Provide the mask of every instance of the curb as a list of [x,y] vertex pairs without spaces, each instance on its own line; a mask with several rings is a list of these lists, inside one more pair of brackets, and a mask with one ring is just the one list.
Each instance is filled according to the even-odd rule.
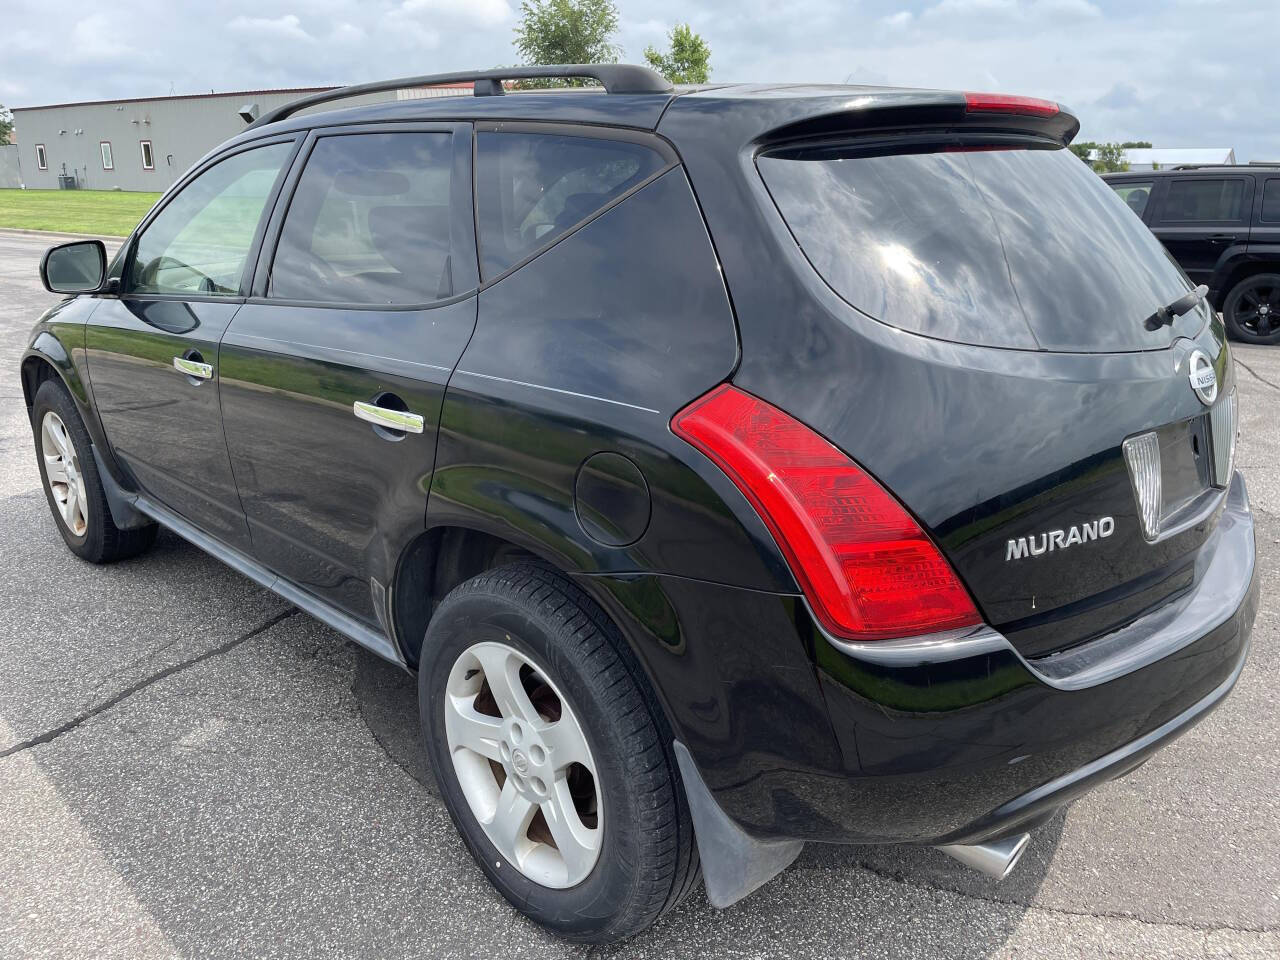
[[86,234],[39,230],[20,228],[0,227],[0,235],[42,237],[53,239],[62,238],[73,240],[97,239],[106,242],[122,243],[128,237],[120,236]]

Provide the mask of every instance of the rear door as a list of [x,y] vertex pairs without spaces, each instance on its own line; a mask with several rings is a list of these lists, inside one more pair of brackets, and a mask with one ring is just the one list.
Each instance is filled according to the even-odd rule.
[[1261,178],[1261,188],[1255,205],[1256,212],[1250,233],[1249,252],[1255,256],[1275,256],[1280,253],[1280,173]]
[[88,367],[97,409],[116,459],[131,472],[145,493],[228,545],[248,551],[249,539],[230,468],[219,412],[217,354],[221,336],[244,300],[252,258],[270,206],[297,145],[293,138],[253,144],[214,160],[182,186],[146,223],[125,255],[120,296],[104,298],[85,331]]
[[467,124],[400,124],[327,129],[310,135],[295,169],[289,202],[278,204],[254,280],[253,295],[228,330],[221,347],[223,417],[234,474],[259,561],[295,584],[371,626],[383,620],[386,588],[404,543],[423,528],[442,397],[448,378],[474,327],[476,308],[475,242],[471,202],[471,135]]
[[1246,175],[1203,175],[1170,177],[1151,229],[1195,283],[1210,283],[1214,269],[1223,255],[1248,242],[1253,198],[1253,178]]

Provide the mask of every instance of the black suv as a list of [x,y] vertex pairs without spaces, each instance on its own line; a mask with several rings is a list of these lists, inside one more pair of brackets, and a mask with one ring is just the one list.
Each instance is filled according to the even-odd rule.
[[[444,800],[481,869],[517,908],[568,938],[606,942],[645,928],[703,879],[712,904],[731,904],[786,867],[806,842],[932,844],[998,878],[1012,868],[1033,829],[1074,797],[1137,766],[1223,701],[1243,668],[1256,607],[1254,530],[1244,480],[1232,467],[1237,415],[1233,369],[1220,321],[1123,202],[1066,148],[1079,123],[1055,103],[1018,97],[884,88],[739,85],[675,91],[656,74],[633,66],[571,66],[407,79],[312,96],[263,118],[200,162],[157,204],[108,266],[98,242],[54,247],[41,264],[48,288],[73,295],[41,318],[20,369],[48,499],[61,535],[78,556],[99,563],[140,553],[163,524],[418,678],[422,727]],[[297,113],[354,95],[464,79],[476,94]],[[508,92],[502,80],[535,75],[594,76],[605,90]]]
[[1183,166],[1159,171],[1107,174],[1103,177],[1160,240],[1195,283],[1208,285],[1210,303],[1222,311],[1228,333],[1242,341],[1260,344],[1280,344],[1280,164]]

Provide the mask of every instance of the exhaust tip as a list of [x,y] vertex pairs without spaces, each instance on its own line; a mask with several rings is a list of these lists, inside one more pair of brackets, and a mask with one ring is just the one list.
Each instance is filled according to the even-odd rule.
[[1015,867],[1028,845],[1030,838],[1030,833],[1023,833],[999,840],[981,844],[965,845],[956,844],[939,846],[937,849],[966,865],[996,880],[1003,880]]

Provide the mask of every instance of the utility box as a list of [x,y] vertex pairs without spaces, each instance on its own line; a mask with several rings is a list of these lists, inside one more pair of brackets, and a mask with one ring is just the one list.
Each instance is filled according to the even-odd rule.
[[77,189],[77,181],[75,175],[71,174],[60,174],[58,177],[58,188],[61,190]]

